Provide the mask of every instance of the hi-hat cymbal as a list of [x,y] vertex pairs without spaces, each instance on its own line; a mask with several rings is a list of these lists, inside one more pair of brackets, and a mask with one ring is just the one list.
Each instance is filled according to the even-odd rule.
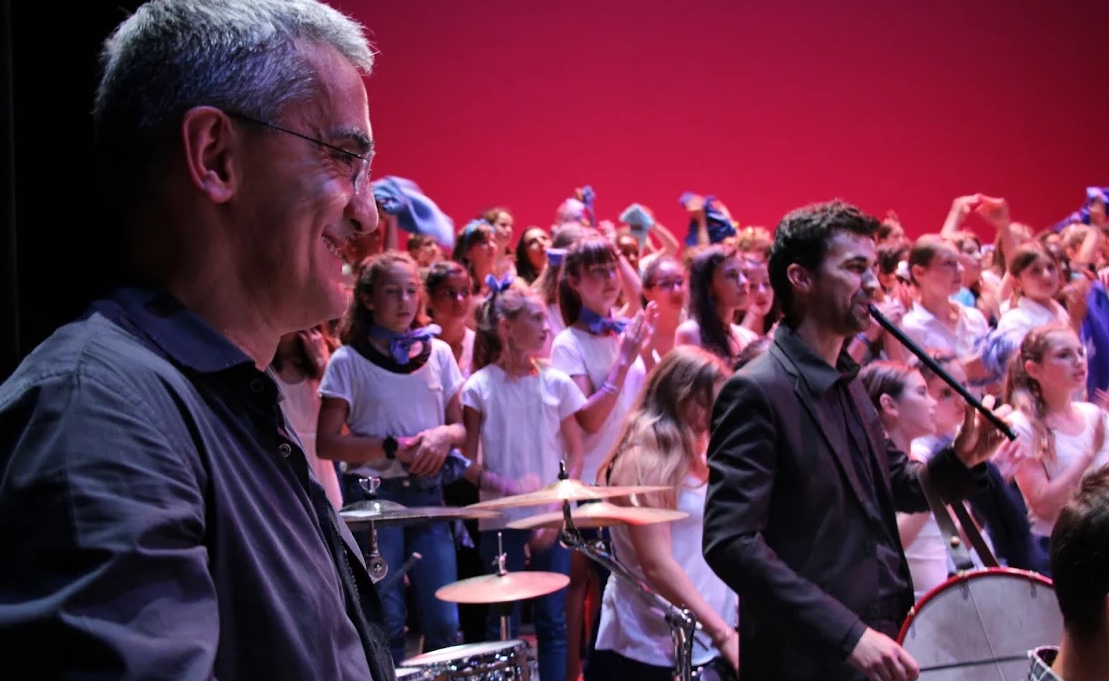
[[449,602],[469,604],[502,603],[532,598],[552,593],[568,585],[569,577],[560,573],[533,571],[526,572],[510,572],[502,575],[494,574],[465,579],[441,587],[434,593],[438,599]]
[[343,507],[338,513],[352,529],[372,524],[380,527],[387,526],[410,525],[457,519],[476,519],[497,517],[497,513],[479,509],[451,507],[408,507],[392,501],[375,499],[357,502]]
[[[688,516],[687,512],[669,509],[620,506],[603,501],[596,503],[584,505],[571,510],[571,517],[575,526],[580,529],[616,526],[638,526],[679,520]],[[558,529],[563,527],[564,517],[563,512],[549,512],[510,522],[506,526],[515,529],[531,530],[536,529]]]
[[666,491],[670,487],[662,486],[613,487],[588,485],[580,481],[572,479],[564,479],[551,484],[534,492],[511,496],[476,503],[465,507],[471,509],[495,509],[545,505],[564,502],[590,501],[622,496]]

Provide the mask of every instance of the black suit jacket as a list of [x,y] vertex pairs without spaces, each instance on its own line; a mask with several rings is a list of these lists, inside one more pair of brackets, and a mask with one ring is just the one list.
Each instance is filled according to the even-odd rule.
[[[913,605],[911,581],[899,539],[893,507],[862,502],[877,496],[859,478],[841,428],[828,425],[843,420],[843,413],[819,398],[839,373],[815,356],[791,330],[780,326],[768,353],[749,364],[727,382],[714,405],[708,459],[710,472],[704,519],[704,555],[709,565],[740,597],[741,678],[773,681],[862,678],[844,661],[869,623],[878,619],[878,564],[875,539],[885,533],[893,540],[907,588],[901,596],[901,618]],[[865,437],[878,458],[877,467],[889,474],[876,479],[899,512],[919,512],[929,510],[918,479],[919,465],[888,445],[880,421],[860,381],[852,378],[848,387],[865,424]],[[976,488],[978,478],[947,449],[928,463],[934,484],[946,498],[960,498]]]

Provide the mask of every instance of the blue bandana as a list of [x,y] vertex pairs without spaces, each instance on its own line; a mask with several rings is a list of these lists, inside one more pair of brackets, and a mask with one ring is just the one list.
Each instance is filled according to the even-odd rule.
[[629,320],[623,319],[615,319],[611,317],[602,317],[592,310],[583,306],[580,312],[578,321],[586,325],[591,335],[604,335],[610,332],[618,334],[623,332],[626,327],[629,323]]
[[441,328],[434,324],[402,333],[398,333],[374,323],[369,331],[372,338],[389,342],[390,353],[394,361],[400,365],[407,365],[410,359],[410,352],[412,347],[421,342],[426,344],[435,336],[441,333]]

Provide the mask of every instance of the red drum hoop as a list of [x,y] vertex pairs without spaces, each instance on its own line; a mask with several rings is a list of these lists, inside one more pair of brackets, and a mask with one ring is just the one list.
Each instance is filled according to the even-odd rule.
[[969,681],[1022,678],[1028,671],[1028,651],[1043,645],[1056,645],[1063,634],[1062,619],[1051,581],[1040,574],[1007,568],[989,568],[969,571],[951,578],[924,595],[910,612],[899,633],[898,642],[920,664],[920,681]]

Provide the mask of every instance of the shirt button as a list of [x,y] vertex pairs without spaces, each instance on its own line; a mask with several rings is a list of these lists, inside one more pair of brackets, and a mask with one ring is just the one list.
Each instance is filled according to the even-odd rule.
[[253,378],[250,383],[250,390],[255,393],[262,393],[264,389],[264,384],[261,378]]
[[291,454],[292,448],[288,443],[283,443],[278,447],[279,451],[283,457],[287,457]]

